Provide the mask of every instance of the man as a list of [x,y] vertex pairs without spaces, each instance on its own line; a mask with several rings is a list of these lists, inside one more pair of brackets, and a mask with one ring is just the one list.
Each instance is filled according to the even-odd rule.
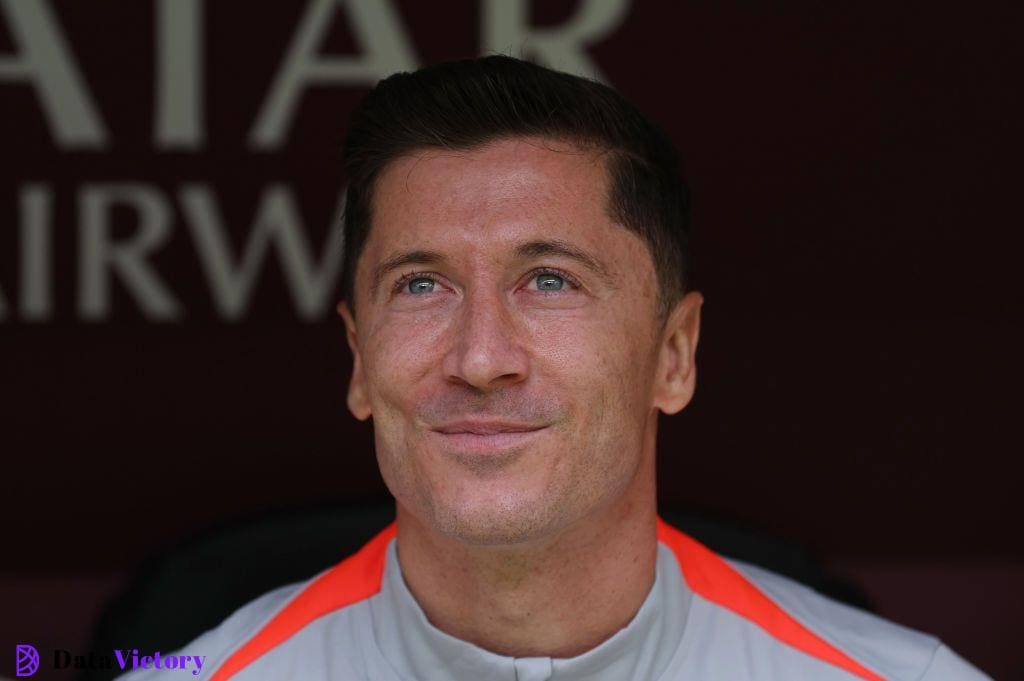
[[340,306],[354,360],[347,406],[361,420],[373,418],[380,473],[396,500],[397,521],[347,560],[307,582],[278,589],[252,602],[182,651],[204,657],[205,678],[397,681],[401,679],[620,681],[631,679],[897,679],[930,681],[986,678],[938,641],[832,601],[773,573],[721,558],[658,518],[655,500],[655,449],[658,414],[680,412],[694,393],[702,296],[688,287],[687,197],[671,142],[620,96],[602,85],[506,57],[496,56],[435,66],[380,82],[354,114],[345,150],[348,173],[344,301]]

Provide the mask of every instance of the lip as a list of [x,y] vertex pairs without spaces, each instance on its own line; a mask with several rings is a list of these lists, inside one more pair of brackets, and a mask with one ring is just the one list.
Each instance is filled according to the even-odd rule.
[[433,429],[438,432],[445,434],[460,434],[493,435],[507,433],[519,433],[532,432],[543,428],[546,426],[505,421],[465,420],[444,424]]
[[545,430],[548,426],[494,421],[462,421],[451,423],[432,429],[435,434],[441,438],[447,447],[458,452],[480,454],[497,454],[523,445]]

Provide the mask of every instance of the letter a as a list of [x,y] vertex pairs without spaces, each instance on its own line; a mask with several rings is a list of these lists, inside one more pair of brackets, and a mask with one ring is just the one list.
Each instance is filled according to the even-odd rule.
[[[250,143],[260,149],[274,149],[280,146],[295,111],[301,91],[309,84],[331,82],[345,84],[371,85],[394,71],[413,70],[418,66],[410,42],[389,0],[311,0],[285,59],[276,76],[268,98],[262,107],[250,136]],[[347,9],[353,32],[365,53],[357,57],[317,57],[317,49],[325,37],[335,9],[343,4]]]
[[528,20],[530,0],[487,0],[482,10],[484,52],[506,53],[519,50],[526,57],[531,57],[551,67],[604,81],[604,76],[586,52],[586,45],[596,43],[622,24],[628,10],[629,0],[586,0],[570,20],[558,27],[542,28],[531,27]]
[[0,6],[10,27],[12,40],[17,50],[17,56],[0,58],[0,81],[27,81],[34,84],[51,130],[60,146],[67,148],[96,148],[105,146],[107,135],[87,88],[47,2],[43,0],[0,0]]

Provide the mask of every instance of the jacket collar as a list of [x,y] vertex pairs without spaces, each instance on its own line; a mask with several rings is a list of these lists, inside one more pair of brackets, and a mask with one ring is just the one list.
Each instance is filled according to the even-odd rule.
[[374,634],[382,653],[401,677],[426,681],[620,681],[634,679],[656,679],[667,666],[682,638],[692,594],[682,577],[679,566],[672,552],[659,542],[654,583],[643,603],[628,625],[595,648],[574,658],[516,658],[497,654],[447,634],[430,623],[404,581],[397,553],[397,543],[393,538],[386,549],[385,569],[380,593],[371,600]]

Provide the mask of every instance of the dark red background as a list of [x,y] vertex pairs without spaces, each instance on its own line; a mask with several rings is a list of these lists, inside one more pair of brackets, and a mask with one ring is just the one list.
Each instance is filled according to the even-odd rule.
[[[685,158],[694,197],[694,253],[698,286],[706,295],[697,398],[681,415],[664,421],[659,445],[661,500],[799,542],[860,583],[887,616],[935,633],[999,678],[1024,678],[1024,659],[1014,641],[1024,600],[1024,547],[1019,500],[1024,329],[1021,275],[1021,13],[1016,3],[635,1],[621,26],[588,50],[610,82],[672,133]],[[26,183],[48,183],[55,191],[56,316],[48,322],[0,321],[0,448],[4,453],[1,535],[6,543],[0,570],[0,632],[6,637],[61,636],[76,646],[99,604],[144,557],[222,518],[294,504],[387,495],[376,469],[370,429],[351,418],[343,404],[350,360],[339,321],[329,314],[308,323],[294,312],[278,265],[270,257],[247,315],[238,323],[221,320],[210,300],[191,242],[181,225],[153,262],[187,309],[180,322],[153,324],[119,291],[110,320],[86,323],[75,312],[77,193],[85,183],[149,182],[173,202],[185,182],[212,185],[231,233],[242,244],[262,190],[275,182],[292,187],[317,253],[326,236],[343,177],[338,159],[348,111],[366,87],[315,87],[306,91],[282,149],[254,152],[245,142],[305,4],[220,2],[206,4],[205,144],[196,151],[162,152],[153,145],[153,7],[149,2],[51,3],[111,135],[109,148],[87,152],[57,149],[32,88],[0,82],[0,289],[11,306],[17,299],[18,193]],[[480,53],[479,5],[395,2],[422,63]],[[553,26],[567,21],[582,2],[535,2],[533,23]],[[323,51],[349,55],[360,50],[341,11]],[[0,13],[0,54],[14,49]]]

